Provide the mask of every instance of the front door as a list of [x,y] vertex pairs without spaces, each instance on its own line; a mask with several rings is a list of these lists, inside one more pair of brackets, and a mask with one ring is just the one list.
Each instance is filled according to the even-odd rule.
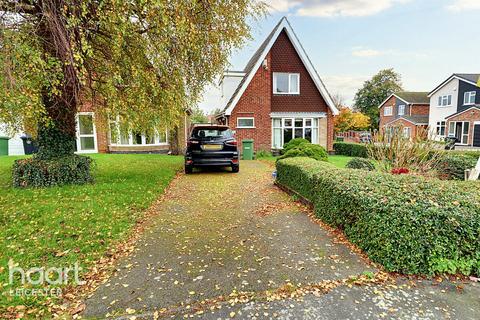
[[77,144],[76,142],[77,149],[77,153],[97,153],[97,145],[96,132],[94,120],[94,114],[85,112],[86,113],[77,113]]
[[473,141],[473,146],[476,147],[480,147],[480,122],[475,122],[474,126]]

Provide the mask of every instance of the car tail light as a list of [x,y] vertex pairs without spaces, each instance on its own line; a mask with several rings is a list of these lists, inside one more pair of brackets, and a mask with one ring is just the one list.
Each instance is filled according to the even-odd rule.
[[237,159],[232,159],[232,163],[235,164],[236,164],[240,161]]
[[231,146],[237,146],[238,144],[237,140],[229,140],[225,142],[226,145]]
[[189,147],[193,145],[198,145],[199,143],[199,141],[194,140],[190,140],[187,142],[187,146],[189,146]]

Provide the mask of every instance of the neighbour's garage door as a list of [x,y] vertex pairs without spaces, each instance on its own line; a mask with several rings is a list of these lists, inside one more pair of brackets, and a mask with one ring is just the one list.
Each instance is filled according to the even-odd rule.
[[475,147],[480,147],[480,123],[475,123],[474,128],[473,145]]

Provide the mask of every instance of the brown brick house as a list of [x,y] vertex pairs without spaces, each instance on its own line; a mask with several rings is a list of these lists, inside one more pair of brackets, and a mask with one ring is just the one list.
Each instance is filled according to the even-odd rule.
[[83,102],[77,115],[77,138],[76,145],[77,153],[166,153],[170,152],[177,153],[183,153],[186,144],[187,130],[189,127],[189,111],[185,112],[184,116],[180,119],[178,127],[149,135],[142,132],[137,133],[131,132],[127,134],[122,134],[119,127],[123,125],[118,118],[106,119],[96,112],[94,103],[88,102]]
[[428,126],[429,116],[429,106],[430,100],[428,97],[428,92],[398,92],[393,94],[392,94],[383,102],[379,105],[380,119],[379,128],[383,130],[388,130],[395,127],[402,127],[405,136],[411,138],[416,137],[419,132],[426,132]]
[[243,71],[229,71],[225,73],[221,81],[222,90],[225,106],[223,112],[216,117],[217,121],[228,125],[235,131],[239,143],[245,139],[254,139],[255,150],[272,150],[281,149],[285,143],[294,138],[305,138],[330,150],[333,148],[333,117],[339,113],[329,94],[294,32],[288,20],[283,17],[252,57]]

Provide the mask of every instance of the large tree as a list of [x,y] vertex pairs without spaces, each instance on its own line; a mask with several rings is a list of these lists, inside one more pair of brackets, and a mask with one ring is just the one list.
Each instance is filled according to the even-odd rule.
[[14,129],[23,129],[25,125],[38,129],[39,152],[36,158],[43,159],[73,154],[75,137],[75,115],[81,102],[90,100],[95,101],[99,111],[106,116],[119,116],[135,130],[143,130],[147,128],[171,126],[185,108],[195,104],[204,86],[215,78],[223,69],[232,50],[240,46],[249,35],[248,18],[257,16],[263,10],[259,2],[248,0],[157,0],[141,1],[119,0],[1,0],[0,8],[0,122],[8,123]]
[[378,106],[391,94],[402,90],[401,76],[392,69],[386,69],[380,71],[369,80],[365,82],[362,88],[357,91],[354,100],[354,109],[363,113],[371,119],[371,126],[374,128],[378,128],[379,116],[379,111]]

